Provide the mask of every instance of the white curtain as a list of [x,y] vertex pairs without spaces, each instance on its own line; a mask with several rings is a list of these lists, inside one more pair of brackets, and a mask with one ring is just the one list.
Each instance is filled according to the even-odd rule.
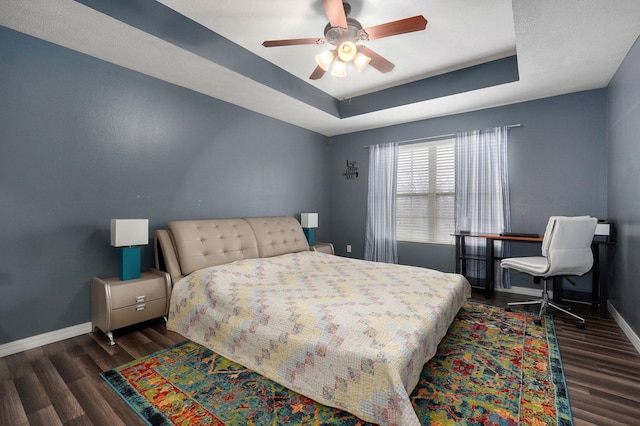
[[365,250],[364,256],[365,260],[369,260],[388,263],[398,263],[396,232],[396,191],[398,143],[390,143],[370,146],[369,161],[368,194]]
[[[507,232],[511,230],[510,218],[507,151],[508,129],[507,126],[461,133],[456,134],[455,224],[458,230],[463,222],[472,234]],[[467,254],[485,256],[486,240],[478,238],[467,238]],[[467,265],[467,273],[470,277],[483,278],[486,274],[484,261],[469,261]],[[494,264],[496,288],[510,288],[509,273]],[[495,250],[496,257],[507,257],[508,245],[496,241]]]

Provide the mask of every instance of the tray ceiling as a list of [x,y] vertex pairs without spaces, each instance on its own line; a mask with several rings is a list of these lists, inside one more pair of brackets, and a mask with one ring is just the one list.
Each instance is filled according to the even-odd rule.
[[[328,46],[308,45],[266,48],[260,44],[265,40],[323,36],[323,30],[328,21],[320,0],[192,0],[188,2],[173,0],[12,0],[0,3],[0,25],[272,117],[329,136],[592,89],[605,88],[640,33],[640,10],[636,0],[511,0],[447,0],[415,1],[351,0],[352,15],[366,27],[421,14],[428,20],[427,30],[364,42],[396,66],[388,75],[369,67],[360,73],[351,68],[349,77],[341,79],[328,74],[316,82],[308,79],[316,65],[314,57]],[[499,69],[485,64],[504,64],[515,58],[516,78],[510,73],[501,81]],[[433,87],[442,87],[448,81],[460,89],[433,94]],[[347,105],[359,102],[367,108],[349,113]],[[458,84],[459,78],[474,83]]]

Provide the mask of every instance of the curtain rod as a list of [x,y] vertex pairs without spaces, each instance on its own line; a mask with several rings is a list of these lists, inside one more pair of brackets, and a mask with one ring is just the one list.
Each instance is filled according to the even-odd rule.
[[[400,144],[411,143],[421,141],[427,141],[431,140],[451,137],[456,136],[456,133],[452,133],[450,134],[446,134],[415,139],[409,140],[399,141],[396,143]],[[523,125],[519,123],[517,124],[513,124],[505,126],[509,129],[514,128],[523,127]],[[368,148],[373,145],[366,145],[362,147],[364,148]]]

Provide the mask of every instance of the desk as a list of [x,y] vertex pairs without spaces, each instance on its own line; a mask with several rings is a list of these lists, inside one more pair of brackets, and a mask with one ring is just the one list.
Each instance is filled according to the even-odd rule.
[[[485,297],[489,298],[495,289],[494,277],[495,273],[495,261],[499,259],[495,258],[495,241],[499,241],[523,243],[542,243],[543,237],[502,236],[497,234],[472,234],[456,233],[456,272],[467,277],[466,261],[471,259],[480,261],[484,260],[486,265],[486,274],[484,282]],[[594,265],[591,270],[592,276],[591,306],[595,310],[599,310],[600,318],[607,318],[608,262],[608,247],[614,244],[610,237],[610,229],[608,225],[604,231],[599,225],[592,246],[592,250],[594,258]],[[486,239],[486,251],[484,257],[467,255],[465,241],[466,237],[481,238]],[[553,300],[559,304],[563,297],[562,277],[553,277]]]
[[494,280],[495,274],[495,242],[498,241],[533,243],[541,244],[543,240],[543,237],[529,237],[507,236],[503,236],[496,234],[481,234],[477,236],[486,239],[486,280],[487,278],[490,293],[494,292],[495,286]]
[[[472,260],[485,261],[486,267],[486,274],[484,282],[485,293],[485,297],[489,298],[492,294],[495,288],[494,278],[495,274],[495,241],[508,241],[513,242],[536,243],[541,244],[543,237],[537,237],[502,236],[498,234],[475,234],[455,233],[456,243],[456,272],[467,277],[466,260]],[[470,256],[466,254],[466,237],[481,238],[486,239],[486,249],[484,257]]]

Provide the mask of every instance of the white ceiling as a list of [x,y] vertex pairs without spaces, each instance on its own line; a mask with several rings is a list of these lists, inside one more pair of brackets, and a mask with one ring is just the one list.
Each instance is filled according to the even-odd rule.
[[488,59],[501,58],[515,54],[515,37],[510,0],[470,2],[466,0],[415,1],[351,0],[352,12],[349,16],[358,19],[364,28],[417,15],[424,15],[429,22],[426,30],[362,43],[397,65],[393,71],[385,75],[370,67],[360,73],[352,68],[348,78],[338,78],[328,75],[317,81],[308,80],[309,76],[316,66],[315,56],[329,49],[328,45],[311,45],[265,48],[261,44],[264,40],[321,37],[328,20],[320,0],[295,1],[281,0],[239,2],[235,0],[195,0],[187,2],[180,0],[159,0],[164,4],[315,86],[339,99],[371,92],[445,71],[484,62]]
[[327,74],[317,82],[307,79],[315,67],[314,56],[328,47],[311,45],[265,48],[260,44],[265,40],[314,37],[322,37],[327,20],[320,0],[158,0],[163,4],[219,34],[295,76],[338,99],[345,99],[497,59],[517,54],[520,79],[516,82],[391,108],[341,119],[188,51],[72,0],[3,0],[0,4],[0,25],[19,31],[104,60],[328,136],[597,88],[606,86],[640,33],[640,8],[637,0],[400,0],[351,0],[352,16],[365,27],[422,14],[428,21],[427,30],[364,42],[367,46],[397,65],[389,74],[382,74],[369,66],[361,74],[352,69],[348,78],[340,79]]

